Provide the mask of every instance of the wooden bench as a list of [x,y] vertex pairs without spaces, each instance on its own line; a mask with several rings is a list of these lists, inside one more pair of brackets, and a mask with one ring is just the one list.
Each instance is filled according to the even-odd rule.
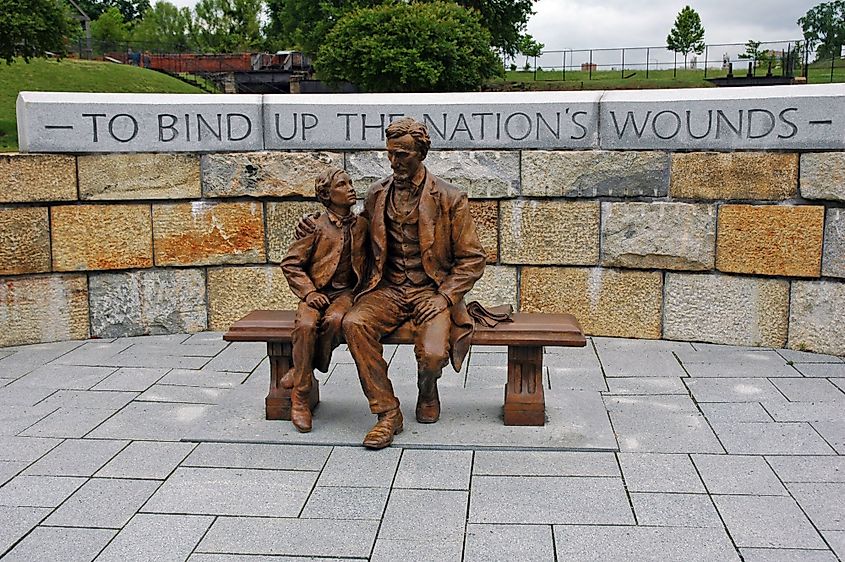
[[[478,325],[472,337],[472,345],[499,345],[508,347],[508,370],[504,402],[504,425],[542,426],[545,422],[545,407],[543,383],[543,346],[583,347],[587,344],[584,335],[574,315],[564,314],[514,313],[513,322],[501,323],[493,328]],[[265,400],[266,420],[290,420],[290,389],[281,381],[291,366],[291,337],[294,325],[295,311],[256,310],[234,323],[223,337],[225,341],[252,342],[267,342],[270,365],[270,390]],[[384,344],[413,344],[412,328],[405,324],[383,339]],[[310,401],[313,409],[319,401],[319,386],[314,378]]]

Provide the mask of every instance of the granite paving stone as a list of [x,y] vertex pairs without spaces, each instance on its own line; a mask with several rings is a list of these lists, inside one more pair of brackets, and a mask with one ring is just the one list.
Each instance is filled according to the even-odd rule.
[[840,560],[845,559],[845,532],[841,531],[823,531],[822,534],[829,544]]
[[214,357],[228,347],[230,343],[222,340],[222,338],[217,341],[201,343],[195,343],[191,345],[187,345],[177,342],[145,343],[139,343],[133,344],[131,348],[126,351],[135,355],[146,354],[158,354],[197,357]]
[[845,363],[796,363],[792,366],[797,370],[805,377],[845,377]]
[[96,340],[83,343],[71,351],[55,359],[51,363],[56,364],[86,366],[105,366],[109,365],[109,360],[115,355],[129,348],[132,344],[129,342],[121,340],[117,341],[107,340]]
[[155,384],[148,389],[136,399],[140,402],[163,402],[197,404],[219,404],[224,400],[229,391],[228,389],[220,388],[213,388],[189,386],[179,386],[160,384]]
[[[199,553],[255,554],[300,556],[349,557],[366,558],[370,556],[379,524],[375,521],[352,521],[313,519],[262,518],[258,517],[241,518],[233,517],[218,517],[195,550]],[[313,537],[320,537],[319,542]]]
[[392,562],[398,560],[412,560],[416,562],[441,562],[445,560],[460,560],[462,550],[462,541],[450,540],[403,540],[377,538],[370,561],[375,562]]
[[80,476],[90,477],[129,443],[125,441],[104,440],[68,439],[56,447],[28,468],[24,474],[31,475]]
[[766,459],[782,481],[787,483],[796,482],[836,482],[845,483],[845,457],[839,456],[767,456]]
[[61,443],[62,441],[58,439],[26,437],[6,436],[0,436],[0,460],[5,461],[25,461],[30,462],[38,459]]
[[537,451],[476,451],[473,466],[473,475],[510,476],[574,476],[619,477],[620,471],[614,453],[596,452]]
[[331,447],[321,446],[275,445],[265,444],[210,443],[200,443],[197,447],[183,462],[182,466],[230,468],[245,468],[287,470],[320,471],[326,463],[331,451]]
[[787,360],[797,364],[830,363],[845,363],[845,359],[841,357],[826,354],[787,349],[777,349],[777,353]]
[[740,548],[740,552],[745,562],[837,562],[836,556],[829,550],[784,549],[748,548]]
[[[801,375],[793,366],[785,364],[781,358],[780,362],[773,360],[764,360],[756,362],[745,361],[741,362],[727,362],[694,363],[687,361],[683,362],[684,368],[690,377],[766,377],[770,378],[781,377],[795,377]],[[764,352],[756,352],[755,355],[763,355]]]
[[845,455],[845,420],[840,419],[833,421],[826,421],[814,422],[811,424],[814,430],[840,455]]
[[203,387],[234,388],[244,382],[248,375],[241,372],[214,371],[202,370],[172,369],[164,377],[159,380],[159,384]]
[[324,519],[357,520],[380,520],[384,513],[390,490],[386,488],[335,487],[317,487],[313,489],[299,517],[305,518]]
[[81,390],[59,390],[43,400],[41,404],[53,408],[77,408],[108,409],[117,410],[125,406],[138,396],[138,392]]
[[714,430],[729,454],[745,454],[754,455],[769,454],[802,455],[835,454],[831,448],[808,423],[735,423],[733,424],[719,424],[714,426]]
[[318,486],[384,487],[390,487],[395,475],[400,460],[401,450],[397,448],[390,448],[377,451],[370,451],[359,448],[335,447],[332,451],[317,483]]
[[162,480],[166,479],[194,448],[196,444],[188,443],[135,441],[131,443],[93,475],[97,477],[114,478],[151,479]]
[[296,517],[304,505],[317,477],[317,473],[296,471],[180,467],[170,476],[143,508],[142,512],[252,516]]
[[796,378],[794,379],[787,379],[773,380],[772,383],[785,395],[788,400],[798,402],[826,402],[830,401],[842,403],[843,411],[845,411],[845,393],[839,388],[828,380],[815,378],[814,379]]
[[710,494],[779,495],[789,495],[777,476],[762,456],[718,455],[692,455],[693,460]]
[[22,384],[17,381],[0,389],[0,404],[7,405],[33,406],[39,403],[39,408],[49,413],[55,409],[46,408],[40,405],[43,400],[56,392],[57,389],[49,387],[35,387]]
[[592,562],[603,562],[613,560],[638,562],[672,560],[682,560],[686,562],[739,562],[739,557],[724,529],[675,528],[661,527],[608,526],[604,527],[576,525],[555,525],[554,530],[557,560]]
[[822,530],[828,530],[845,531],[845,482],[827,482],[825,483],[786,483],[788,490],[804,511],[817,529]]
[[830,378],[828,380],[843,392],[845,392],[845,378]]
[[633,354],[629,351],[622,350],[618,351],[603,351],[599,349],[598,353],[606,377],[685,377],[686,373],[672,351],[659,350],[640,352]]
[[19,507],[43,507],[56,508],[86,482],[86,478],[72,477],[42,476],[31,476],[21,475],[13,479],[0,488],[0,506]]
[[214,518],[206,516],[144,514],[140,513],[135,515],[108,545],[97,558],[97,562],[176,562],[186,560],[213,522]]
[[0,506],[0,556],[20,539],[24,536],[52,511],[48,508],[22,507]]
[[41,420],[42,420],[51,414],[55,411],[41,406],[32,406],[9,403],[0,401],[0,436],[16,436]]
[[[621,478],[571,477],[527,477],[477,476],[472,481],[469,522],[475,523],[584,524],[607,524],[616,525],[633,524],[634,520]],[[509,509],[501,509],[504,504]]]
[[115,339],[115,343],[127,343],[131,345],[146,344],[160,344],[164,345],[169,344],[180,344],[187,340],[190,336],[190,334],[182,333],[174,333],[172,334],[157,334],[134,336],[128,336]]
[[591,369],[560,367],[552,367],[546,366],[547,372],[544,378],[547,379],[549,388],[560,389],[582,390],[604,392],[608,390],[607,384],[600,368]]
[[671,527],[721,528],[723,525],[709,496],[702,494],[648,493],[632,492],[630,496],[638,524],[646,526]]
[[835,401],[801,402],[767,402],[764,406],[773,419],[778,422],[816,422],[839,421],[843,419],[843,408],[845,405],[842,401]]
[[3,557],[4,561],[15,562],[46,560],[60,560],[68,562],[87,562],[93,560],[102,549],[115,535],[117,531],[106,529],[71,528],[47,527],[41,526],[36,528],[10,551],[7,555]]
[[705,488],[695,468],[688,455],[680,454],[630,453],[619,453],[618,456],[627,489],[632,492],[706,493]]
[[82,486],[44,521],[46,525],[76,527],[122,528],[161,484],[157,481],[124,479],[98,479],[89,480]]
[[125,367],[119,369],[104,379],[92,388],[92,390],[127,391],[142,392],[154,384],[171,370],[167,369],[154,369],[139,367]]
[[247,556],[241,555],[217,554],[195,553],[189,557],[187,562],[337,562],[341,560],[344,562],[368,562],[369,559],[361,558],[331,558],[307,556],[305,557],[299,556],[249,555]]
[[225,332],[206,331],[192,334],[181,342],[182,345],[195,345],[197,344],[202,345],[210,343],[216,343],[221,341]]
[[94,430],[86,437],[97,438],[125,439],[136,440],[180,440],[183,435],[210,406],[206,405],[163,403],[151,403],[131,403]]
[[612,395],[670,395],[679,394],[684,395],[688,394],[687,388],[680,377],[616,377],[607,379],[608,393]]
[[267,356],[267,348],[266,344],[259,342],[240,342],[238,343],[233,343],[207,363],[204,368],[210,371],[223,371],[250,372]]
[[0,461],[0,487],[23,471],[23,469],[27,467],[28,463],[24,461]]
[[594,344],[596,349],[599,354],[606,352],[615,353],[623,352],[638,353],[690,351],[695,350],[691,342],[675,341],[655,339],[635,339],[608,337],[592,336],[591,340]]
[[61,342],[42,344],[36,344],[18,347],[10,347],[4,348],[4,353],[12,350],[13,354],[0,360],[0,370],[6,378],[17,378],[34,370],[39,367],[52,361],[59,360],[65,355],[84,345],[83,341],[66,341]]
[[714,496],[713,499],[736,545],[741,547],[825,549],[825,543],[803,513],[796,502],[791,497],[769,496]]
[[117,367],[137,367],[160,368],[171,369],[175,368],[184,369],[199,369],[204,367],[212,359],[202,356],[198,357],[178,355],[132,353],[130,349],[115,356],[109,359],[109,363]]
[[441,451],[418,449],[410,449],[403,452],[393,485],[393,489],[402,488],[413,488],[431,490],[469,490],[470,474],[473,463],[473,451]]
[[451,541],[462,542],[467,516],[467,491],[445,490],[422,490],[392,489],[378,535],[378,539],[386,539],[416,541]]
[[692,378],[686,381],[687,386],[694,399],[699,402],[785,402],[785,398],[767,378],[731,378]]
[[77,408],[61,408],[28,428],[20,434],[24,436],[41,437],[80,438],[85,436],[115,414],[117,410],[111,409]]
[[544,525],[502,525],[468,524],[467,529],[464,550],[464,562],[510,562],[516,560],[523,562],[543,562],[555,559],[553,540],[552,527]]
[[85,390],[89,389],[117,370],[117,367],[66,366],[49,364],[36,369],[19,379],[17,383],[22,385],[48,387],[58,389],[70,389]]

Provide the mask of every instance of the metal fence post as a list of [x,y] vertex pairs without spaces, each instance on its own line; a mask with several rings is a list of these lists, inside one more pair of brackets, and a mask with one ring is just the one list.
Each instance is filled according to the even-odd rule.
[[589,65],[588,69],[589,71],[589,78],[591,81],[592,77],[593,59],[593,52],[591,48],[590,52]]
[[534,81],[537,81],[537,58],[535,55],[534,60]]
[[624,79],[625,77],[625,71],[624,73],[625,67],[625,48],[621,49],[622,56],[621,57],[621,78]]
[[646,79],[648,79],[649,75],[649,70],[650,52],[650,48],[647,48],[646,65]]
[[676,78],[677,74],[677,52],[675,52],[674,57],[674,63],[673,74],[673,78]]
[[832,83],[834,79],[834,73],[835,63],[836,57],[832,53],[831,58],[830,83],[831,82]]
[[565,51],[562,51],[562,81],[565,81],[565,63],[566,65]]
[[707,76],[707,71],[708,53],[709,45],[705,45],[705,49],[704,70],[704,77],[706,80]]

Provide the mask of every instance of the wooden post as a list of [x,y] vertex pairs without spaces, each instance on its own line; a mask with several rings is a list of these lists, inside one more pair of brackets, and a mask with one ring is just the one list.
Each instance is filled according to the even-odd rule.
[[545,409],[543,379],[543,346],[508,346],[508,380],[505,388],[504,425],[537,426],[543,426],[545,422]]

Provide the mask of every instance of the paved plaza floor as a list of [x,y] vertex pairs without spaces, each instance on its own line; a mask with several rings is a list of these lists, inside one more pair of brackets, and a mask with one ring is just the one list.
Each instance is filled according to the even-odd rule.
[[543,428],[505,427],[501,420],[506,353],[504,348],[475,348],[463,373],[446,372],[440,384],[444,415],[436,425],[414,423],[414,361],[408,345],[384,349],[406,417],[405,430],[388,450],[368,451],[358,445],[372,423],[348,350],[337,350],[329,374],[320,376],[322,401],[315,414],[313,433],[300,435],[286,422],[263,420],[263,401],[269,378],[264,344],[224,343],[219,333],[79,341],[0,348],[0,557],[5,561],[131,561],[186,560],[204,562],[308,560],[471,561],[845,561],[845,359],[788,350],[593,337],[583,349],[546,349],[548,423]]

